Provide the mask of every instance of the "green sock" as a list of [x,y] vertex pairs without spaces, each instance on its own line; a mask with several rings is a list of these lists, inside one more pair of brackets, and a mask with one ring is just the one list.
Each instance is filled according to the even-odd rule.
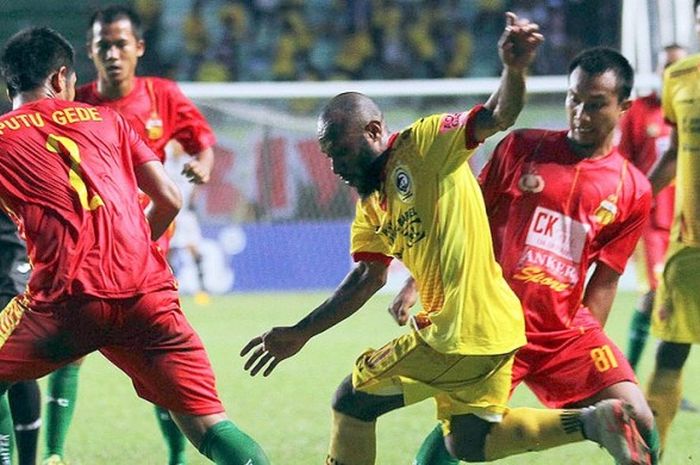
[[640,433],[649,448],[652,459],[651,465],[657,465],[660,460],[660,439],[658,431],[655,424],[654,425],[653,429],[649,431],[645,431],[640,429]]
[[460,461],[452,457],[447,450],[445,444],[441,426],[438,424],[424,440],[414,460],[413,465],[458,465]]
[[199,447],[200,452],[218,465],[269,465],[270,463],[260,446],[250,437],[240,430],[229,420],[224,420],[210,427],[206,432]]
[[640,359],[648,337],[650,324],[650,315],[636,310],[631,320],[628,336],[628,343],[627,358],[632,368],[636,371]]
[[78,379],[80,364],[68,364],[49,375],[45,422],[45,450],[44,457],[46,458],[52,455],[64,456],[64,448],[69,428],[73,417],[77,395]]
[[157,420],[162,434],[168,450],[168,465],[184,465],[186,462],[185,450],[186,438],[171,417],[168,411],[158,406],[154,406]]
[[13,424],[7,394],[5,391],[0,397],[0,465],[11,465],[14,447]]

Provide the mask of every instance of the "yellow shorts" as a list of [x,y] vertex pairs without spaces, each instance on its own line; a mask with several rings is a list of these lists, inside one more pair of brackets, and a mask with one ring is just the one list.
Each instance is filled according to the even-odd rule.
[[449,432],[449,420],[453,415],[473,414],[492,422],[499,422],[506,411],[510,388],[514,353],[483,356],[440,353],[431,348],[415,331],[395,339],[378,350],[369,349],[357,359],[353,372],[353,386],[360,391],[375,395],[392,395],[403,394],[405,404],[409,405],[431,397],[435,398],[437,406],[437,418],[442,421],[445,432]]
[[655,298],[652,322],[652,334],[663,341],[679,343],[700,343],[700,248],[685,246],[678,244],[672,244],[669,252],[661,281]]

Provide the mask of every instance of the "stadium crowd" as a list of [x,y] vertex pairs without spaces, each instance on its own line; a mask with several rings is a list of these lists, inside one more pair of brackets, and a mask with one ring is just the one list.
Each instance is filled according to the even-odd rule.
[[548,39],[532,70],[533,74],[557,74],[578,51],[589,46],[619,44],[619,29],[616,24],[600,19],[619,16],[622,2],[597,0],[436,0],[338,0],[332,1],[310,0],[183,0],[169,1],[166,9],[163,1],[137,0],[133,3],[145,20],[147,42],[160,52],[146,56],[143,64],[145,72],[166,73],[177,80],[210,81],[440,78],[497,76],[501,66],[492,49],[501,32],[502,11],[509,10],[538,22]]

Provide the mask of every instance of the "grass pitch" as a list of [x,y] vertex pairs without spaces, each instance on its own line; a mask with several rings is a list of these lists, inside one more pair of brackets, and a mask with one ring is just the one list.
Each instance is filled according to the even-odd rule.
[[[247,294],[213,298],[208,306],[197,306],[187,297],[182,301],[190,320],[205,342],[217,376],[219,392],[231,418],[261,444],[275,465],[310,465],[322,463],[328,442],[330,398],[340,380],[349,373],[356,356],[366,347],[376,347],[405,331],[394,325],[386,311],[390,296],[377,296],[353,317],[311,341],[296,357],[281,363],[269,378],[252,378],[242,370],[243,360],[237,355],[244,344],[270,327],[294,323],[325,298],[327,294]],[[92,354],[86,361],[82,369],[78,403],[73,426],[68,439],[66,457],[71,465],[141,464],[146,465],[166,465],[165,451],[151,405],[137,398],[127,377],[98,354]],[[432,400],[385,415],[378,422],[378,465],[409,465],[422,439],[435,425]],[[505,459],[496,463],[507,465],[579,464],[593,465],[612,464],[612,460],[593,443],[587,442]],[[697,440],[697,432],[700,428],[700,414],[680,412],[672,428],[664,465],[700,464],[700,444]],[[627,323],[636,298],[632,293],[623,293],[618,298],[608,324],[608,332],[624,348]],[[700,405],[700,358],[695,347],[685,369],[685,396]],[[512,399],[512,406],[538,406],[537,402],[523,385]],[[640,371],[641,382],[645,383],[652,365],[654,342],[650,341]],[[188,445],[188,460],[191,465],[210,463]]]

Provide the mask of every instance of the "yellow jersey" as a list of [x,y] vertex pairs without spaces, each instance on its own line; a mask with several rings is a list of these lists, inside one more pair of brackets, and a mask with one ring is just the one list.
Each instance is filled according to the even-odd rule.
[[665,71],[664,78],[662,103],[665,118],[676,126],[678,137],[678,149],[675,185],[676,190],[674,220],[671,232],[671,240],[689,246],[700,247],[700,54],[695,54],[674,64]]
[[500,267],[495,260],[489,226],[481,190],[467,162],[477,145],[470,142],[473,117],[479,109],[469,112],[428,116],[393,136],[388,150],[382,186],[378,191],[358,202],[351,232],[351,251],[356,258],[370,254],[379,254],[400,259],[415,278],[420,294],[423,309],[413,318],[414,326],[425,341],[438,352],[476,355],[503,354],[525,345],[523,312],[519,301],[504,279]]

